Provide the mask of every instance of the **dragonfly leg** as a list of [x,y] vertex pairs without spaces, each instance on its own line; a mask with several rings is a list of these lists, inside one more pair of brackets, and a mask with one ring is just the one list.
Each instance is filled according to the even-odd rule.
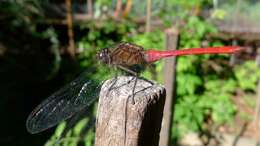
[[115,77],[112,82],[113,82],[109,88],[108,91],[111,91],[115,85],[117,81],[118,75],[116,71]]
[[131,74],[132,75],[137,76],[137,73],[134,71],[128,68],[121,65],[118,65],[118,69],[119,68],[126,72]]
[[131,97],[132,98],[131,101],[132,104],[135,104],[135,102],[134,98],[136,85],[137,84],[138,74],[132,70],[129,69],[129,68],[119,65],[118,67],[123,70],[133,75],[134,75],[135,79],[134,80],[134,84]]
[[132,93],[131,103],[134,104],[135,104],[135,102],[134,98],[136,85],[137,83],[137,79],[138,79],[136,75],[135,77],[134,84],[133,88]]

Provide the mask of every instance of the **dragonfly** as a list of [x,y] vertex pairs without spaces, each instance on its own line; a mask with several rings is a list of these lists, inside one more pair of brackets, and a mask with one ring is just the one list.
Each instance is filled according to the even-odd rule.
[[[33,134],[41,132],[54,126],[61,122],[70,118],[81,110],[85,110],[97,100],[97,99],[103,82],[99,83],[86,79],[83,75],[78,77],[48,97],[33,110],[28,117],[26,123],[26,127],[28,132]],[[159,51],[161,50],[150,49],[146,50],[141,46],[131,43],[127,42],[121,42],[113,47],[101,49],[96,55],[97,60],[106,65],[115,67],[120,69],[132,75],[137,77],[139,73],[135,70],[135,66],[141,66],[145,67],[161,59],[174,56],[179,56],[201,54],[232,54],[240,51],[242,48],[238,46],[206,47],[208,48],[196,48],[177,50],[167,50]]]

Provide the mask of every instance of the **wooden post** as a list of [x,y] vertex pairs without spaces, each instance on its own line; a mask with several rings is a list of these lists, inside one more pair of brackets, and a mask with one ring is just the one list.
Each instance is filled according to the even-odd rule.
[[76,51],[75,50],[74,36],[73,25],[72,13],[72,9],[71,6],[72,8],[71,0],[65,0],[66,4],[67,11],[66,16],[67,14],[67,21],[68,33],[68,37],[69,43],[68,52],[70,55],[70,56],[74,58],[75,56]]
[[[236,54],[231,54],[231,55],[229,63],[231,66],[234,66],[237,60]],[[237,46],[238,45],[237,40],[232,40],[232,44],[233,46]]]
[[[257,96],[256,94],[256,105],[255,110],[254,121],[256,129],[259,129],[260,127],[260,79],[258,79],[258,82],[256,92]],[[257,63],[258,68],[260,68],[260,48],[257,48],[256,65]]]
[[121,76],[116,79],[109,80],[104,83],[101,90],[100,95],[97,112],[96,130],[96,134],[95,145],[98,146],[158,146],[159,140],[159,133],[160,131],[166,92],[165,88],[155,83],[141,79],[138,79],[135,89],[134,104],[131,102],[132,90],[134,85],[134,81],[135,77],[129,76]]
[[[170,57],[172,58],[168,58],[165,60],[164,73],[164,82],[166,89],[167,92],[165,105],[164,109],[164,113],[161,132],[160,135],[160,146],[168,146],[170,142],[171,135],[171,131],[173,118],[174,107],[175,101],[175,94],[176,86],[175,88],[176,72],[176,57]],[[179,33],[177,29],[173,28],[171,29],[166,30],[166,46],[168,50],[177,49],[178,45],[178,39]]]
[[122,9],[122,0],[117,0],[116,9],[114,13],[114,17],[116,20],[120,19],[121,15],[120,17]]
[[151,7],[152,3],[151,5],[152,1],[151,3],[152,0],[147,0],[146,15],[146,25],[145,30],[146,34],[148,32],[150,32],[151,28],[151,11],[152,11]]
[[123,17],[127,17],[130,11],[131,11],[132,5],[132,0],[127,0],[126,6],[123,12]]
[[90,17],[91,19],[93,16],[93,7],[92,0],[87,0],[87,10],[88,14]]

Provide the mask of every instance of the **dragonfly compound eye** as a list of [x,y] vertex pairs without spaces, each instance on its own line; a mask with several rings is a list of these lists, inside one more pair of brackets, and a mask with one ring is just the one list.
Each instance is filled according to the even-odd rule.
[[110,57],[108,48],[106,48],[102,49],[99,53],[98,52],[96,56],[97,58],[97,59],[106,64],[109,64],[110,62]]

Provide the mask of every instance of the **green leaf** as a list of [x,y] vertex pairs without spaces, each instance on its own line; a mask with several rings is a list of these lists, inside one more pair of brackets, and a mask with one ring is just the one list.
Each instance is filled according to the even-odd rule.
[[256,89],[256,85],[257,81],[260,77],[260,69],[259,69],[254,61],[248,61],[246,62],[240,66],[237,66],[235,69],[235,75],[238,81],[239,86],[244,90],[251,90],[255,91]]

